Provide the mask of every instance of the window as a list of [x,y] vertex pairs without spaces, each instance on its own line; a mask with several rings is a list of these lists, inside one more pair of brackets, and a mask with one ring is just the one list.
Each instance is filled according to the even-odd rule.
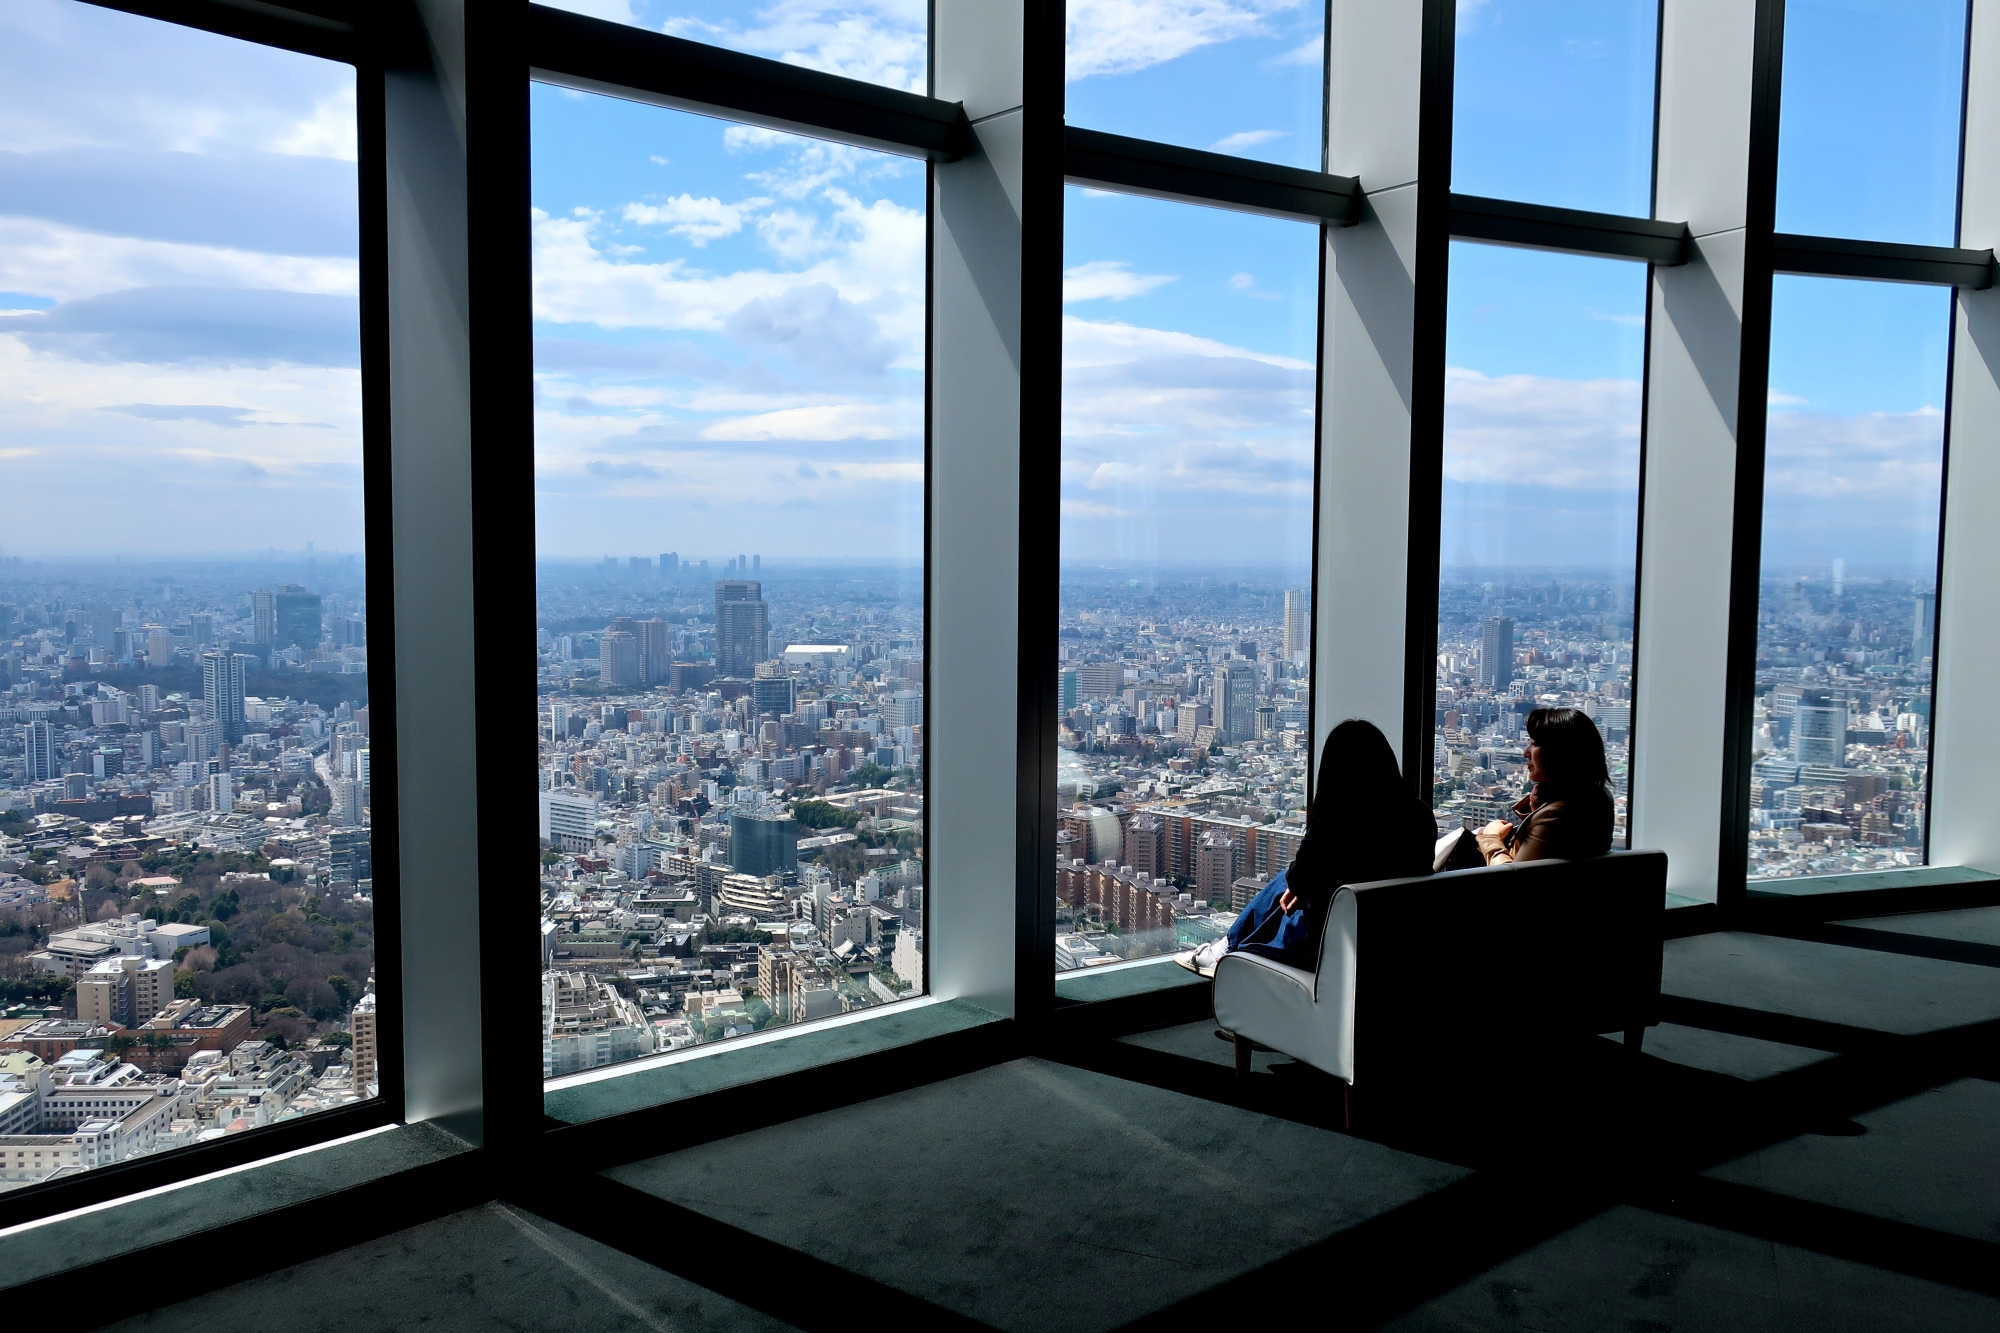
[[533,157],[544,1075],[550,1077],[879,1004],[923,992],[925,167],[918,161],[540,85],[533,89]]
[[1521,748],[1526,715],[1537,707],[1576,707],[1591,715],[1605,740],[1616,793],[1615,844],[1624,842],[1632,706],[1636,554],[1646,274],[1636,263],[1460,243],[1452,247],[1446,381],[1446,415],[1433,802],[1442,827],[1473,827],[1500,816],[1529,788]]
[[1945,289],[1780,276],[1775,291],[1758,628],[1750,876],[1783,878],[1924,864],[1940,511],[1943,474],[1945,361],[1951,297]]
[[1967,13],[1966,0],[1787,0],[1776,229],[1781,232],[1949,246],[1955,239],[1959,137]]
[[1302,833],[1308,763],[1317,228],[1234,213],[1070,188],[1066,215],[1059,689],[1058,969],[1166,954],[1219,935],[1254,891],[1287,865]]
[[927,17],[925,4],[908,0],[864,0],[843,4],[775,0],[753,5],[721,0],[550,0],[550,7],[781,61],[785,63],[912,92],[923,92],[926,78]]
[[1321,169],[1321,121],[1324,92],[1322,6],[1293,0],[1222,0],[1142,6],[1113,0],[1072,0],[1067,9],[1067,122],[1072,125],[1315,170]]
[[[0,560],[0,1004],[10,1022],[0,1062],[0,1107],[21,1096],[40,1106],[25,1132],[54,1159],[94,1140],[87,1163],[107,1166],[372,1099],[377,1093],[368,610],[363,519],[355,77],[352,68],[66,0],[29,0],[0,16],[0,436],[8,517]],[[0,1190],[39,1184],[51,1170],[0,1164]],[[84,1118],[115,1122],[80,1138]]]
[[1452,188],[1460,193],[1638,216],[1650,216],[1657,0],[1488,0],[1459,4],[1455,55]]

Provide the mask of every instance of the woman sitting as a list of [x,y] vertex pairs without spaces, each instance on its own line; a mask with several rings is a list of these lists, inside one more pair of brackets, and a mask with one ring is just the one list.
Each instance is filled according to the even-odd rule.
[[1572,708],[1543,708],[1531,712],[1525,724],[1530,739],[1524,751],[1532,790],[1511,808],[1525,818],[1518,825],[1498,819],[1477,830],[1478,849],[1488,865],[1552,858],[1571,860],[1603,855],[1609,850],[1613,826],[1613,797],[1602,739],[1590,716]]
[[1318,967],[1319,938],[1331,899],[1341,886],[1431,873],[1436,827],[1430,809],[1411,794],[1403,782],[1394,753],[1381,731],[1369,722],[1351,718],[1335,727],[1324,745],[1305,836],[1291,865],[1272,879],[1243,910],[1226,937],[1176,957],[1185,966],[1209,976],[1222,953],[1245,949],[1309,971]]

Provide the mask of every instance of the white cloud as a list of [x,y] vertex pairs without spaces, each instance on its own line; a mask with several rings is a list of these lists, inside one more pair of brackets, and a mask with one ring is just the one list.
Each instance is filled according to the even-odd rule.
[[131,288],[151,286],[237,287],[339,295],[358,295],[358,262],[348,258],[287,256],[208,246],[110,236],[36,219],[0,216],[0,289],[68,300]]
[[715,197],[696,198],[684,193],[657,205],[626,203],[622,213],[624,221],[647,226],[663,226],[672,234],[683,237],[698,249],[713,241],[741,231],[747,216],[771,203],[768,198],[754,198],[727,205]]
[[1457,0],[1456,8],[1455,29],[1457,33],[1461,34],[1474,30],[1478,25],[1478,16],[1490,0]]
[[920,403],[834,403],[782,410],[726,420],[707,425],[698,432],[701,439],[715,441],[747,441],[792,440],[805,441],[884,440],[907,438],[921,429]]
[[1235,133],[1227,136],[1211,145],[1211,150],[1223,153],[1237,154],[1244,150],[1286,136],[1286,131],[1267,129],[1261,129]]
[[1171,60],[1207,45],[1268,33],[1263,22],[1268,15],[1296,7],[1300,0],[1071,0],[1067,12],[1067,77],[1072,81],[1096,75],[1132,72]]
[[1064,271],[1062,299],[1065,304],[1099,299],[1121,301],[1145,295],[1177,279],[1176,275],[1152,275],[1131,273],[1129,264],[1123,261],[1092,261]]
[[1242,291],[1253,290],[1257,284],[1254,276],[1246,272],[1232,275],[1227,284],[1232,289]]
[[1637,490],[1641,387],[1637,380],[1607,379],[1575,380],[1525,375],[1490,377],[1470,369],[1447,367],[1444,472],[1448,480],[1467,483],[1536,485],[1579,490]]
[[1934,522],[1942,478],[1943,413],[1933,406],[1906,413],[1872,413],[1844,417],[1812,412],[1773,412],[1767,426],[1766,493],[1773,501],[1801,497],[1820,501],[1863,500],[1885,512],[1907,506],[1927,522]]
[[1308,41],[1282,55],[1265,62],[1269,66],[1277,67],[1292,66],[1321,66],[1324,60],[1324,35],[1317,35]]
[[914,92],[924,91],[928,37],[928,7],[924,0],[850,0],[836,5],[817,0],[777,0],[760,8],[749,22],[719,23],[688,17],[669,18],[662,29],[670,34],[727,46],[802,66]]
[[1313,371],[1313,362],[1277,354],[1260,352],[1193,335],[1126,324],[1088,321],[1066,315],[1063,322],[1063,363],[1065,370],[1153,361],[1171,357],[1192,357],[1247,361],[1287,370]]
[[299,121],[271,144],[273,151],[290,155],[328,157],[350,162],[358,160],[356,86],[350,82],[319,102],[311,115]]

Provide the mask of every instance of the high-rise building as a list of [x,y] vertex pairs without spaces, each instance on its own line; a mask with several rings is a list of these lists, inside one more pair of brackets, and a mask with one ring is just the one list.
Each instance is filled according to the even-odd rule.
[[729,578],[715,583],[716,641],[716,666],[721,675],[748,680],[753,676],[756,664],[768,658],[768,608],[762,597],[760,581]]
[[917,691],[897,691],[881,706],[881,715],[884,726],[889,728],[922,726],[924,721],[922,693]]
[[376,1081],[379,1050],[376,999],[372,991],[363,995],[354,1008],[350,1021],[352,1079],[356,1090],[363,1090]]
[[241,740],[245,727],[245,687],[247,666],[253,659],[247,655],[234,653],[226,649],[212,649],[202,653],[203,697],[210,719],[222,725],[224,742],[233,743]]
[[252,636],[255,643],[268,646],[276,643],[276,633],[275,592],[267,589],[259,589],[252,592]]
[[189,633],[190,647],[197,651],[205,650],[215,644],[214,619],[212,614],[196,613],[189,616]]
[[329,852],[330,874],[333,882],[353,885],[372,878],[372,853],[369,833],[364,829],[355,828],[334,831],[329,836]]
[[674,577],[679,573],[680,561],[678,555],[670,552],[661,554],[658,558],[658,569],[662,579],[669,579]]
[[550,715],[551,719],[550,730],[550,739],[557,741],[567,738],[570,733],[570,705],[566,702],[551,702]]
[[1227,741],[1238,742],[1253,739],[1255,735],[1255,713],[1257,705],[1258,667],[1254,661],[1233,659],[1218,667],[1213,678],[1212,692],[1214,714],[1218,729]]
[[1510,686],[1513,678],[1513,640],[1514,623],[1509,617],[1493,616],[1483,621],[1481,639],[1481,654],[1477,678],[1478,684],[1494,690],[1503,690]]
[[328,818],[336,828],[351,828],[360,826],[363,822],[364,788],[359,779],[341,778],[334,781],[331,788],[332,800]]
[[280,648],[294,646],[307,649],[317,648],[322,641],[322,597],[298,584],[285,584],[277,588],[271,596],[273,623],[272,646]]
[[1921,592],[1914,595],[1914,607],[1912,643],[1912,657],[1917,659],[1934,654],[1935,593]]
[[1307,592],[1303,590],[1287,590],[1284,595],[1283,654],[1288,661],[1309,650],[1310,612]]
[[1086,698],[1108,697],[1118,695],[1124,687],[1124,669],[1122,661],[1078,663],[1074,668],[1079,693]]
[[46,720],[37,719],[25,723],[24,734],[26,749],[26,781],[31,783],[60,777],[60,751],[57,744],[54,725]]
[[233,775],[228,770],[208,775],[207,782],[209,809],[214,812],[225,813],[235,809],[236,791]]
[[730,864],[737,873],[761,878],[797,870],[798,825],[791,815],[765,810],[747,812],[733,811],[730,816]]
[[671,634],[668,623],[664,619],[652,618],[633,622],[638,658],[639,678],[640,684],[659,685],[667,682],[672,662]]
[[1846,701],[1832,698],[1825,690],[1807,690],[1799,697],[1792,725],[1793,758],[1797,763],[1832,767],[1845,767]]
[[600,804],[595,796],[575,789],[540,793],[540,837],[559,849],[567,851],[587,851],[594,845]]
[[635,635],[621,630],[607,630],[599,636],[599,682],[606,687],[636,687],[640,682],[638,642]]
[[[794,712],[796,704],[796,680],[789,675],[769,677],[761,676],[753,680],[752,691],[753,715],[760,717],[767,714],[775,718]],[[889,725],[885,714],[885,725]]]
[[1071,667],[1058,670],[1058,704],[1059,710],[1066,713],[1077,706],[1079,695],[1078,672]]

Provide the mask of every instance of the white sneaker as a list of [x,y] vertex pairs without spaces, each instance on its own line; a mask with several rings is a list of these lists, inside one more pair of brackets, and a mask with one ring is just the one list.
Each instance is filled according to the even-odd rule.
[[1180,952],[1174,956],[1177,963],[1204,977],[1213,978],[1217,962],[1228,950],[1227,937],[1208,942],[1196,950]]

